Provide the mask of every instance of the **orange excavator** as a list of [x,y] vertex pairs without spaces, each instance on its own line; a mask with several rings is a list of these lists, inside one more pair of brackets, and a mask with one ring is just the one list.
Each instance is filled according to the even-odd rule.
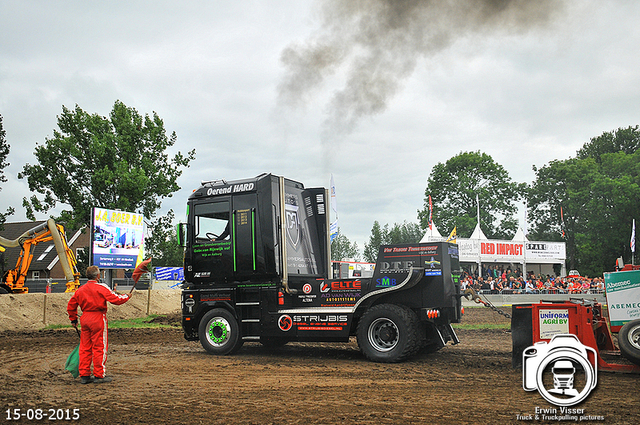
[[33,258],[35,245],[41,243],[53,241],[57,253],[67,281],[66,292],[74,292],[80,285],[79,280],[80,274],[77,269],[77,260],[68,245],[63,226],[55,223],[54,219],[50,219],[45,222],[25,232],[16,239],[12,240],[0,237],[0,251],[13,247],[21,247],[21,252],[15,267],[5,273],[0,284],[0,293],[28,293],[28,289],[25,285],[26,276]]

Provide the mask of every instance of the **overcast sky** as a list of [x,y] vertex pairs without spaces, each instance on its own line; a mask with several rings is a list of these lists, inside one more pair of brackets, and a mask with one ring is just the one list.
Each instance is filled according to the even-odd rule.
[[178,133],[177,151],[196,149],[196,159],[177,182],[183,189],[163,202],[161,214],[172,208],[182,219],[188,194],[203,180],[248,178],[266,172],[285,176],[308,185],[329,187],[331,173],[336,183],[340,231],[363,248],[375,219],[382,224],[417,220],[417,210],[423,208],[425,184],[433,166],[461,152],[481,150],[505,167],[515,181],[530,183],[534,177],[532,167],[573,156],[584,143],[606,131],[638,124],[640,93],[640,1],[501,2],[503,9],[473,1],[419,2],[406,7],[384,7],[384,1],[193,1],[113,2],[0,0],[0,112],[11,149],[0,196],[0,211],[12,205],[17,211],[10,221],[26,220],[20,201],[30,195],[26,182],[16,178],[25,163],[34,163],[33,149],[52,135],[63,106],[107,116],[117,99],[143,114],[158,113],[168,131]]

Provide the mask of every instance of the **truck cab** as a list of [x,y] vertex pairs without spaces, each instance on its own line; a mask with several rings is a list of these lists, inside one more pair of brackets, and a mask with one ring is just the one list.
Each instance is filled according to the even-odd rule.
[[323,188],[305,188],[302,183],[269,174],[263,174],[254,178],[229,182],[221,180],[203,182],[188,199],[187,223],[179,226],[179,238],[185,247],[182,305],[182,325],[186,340],[199,340],[207,351],[213,354],[230,354],[240,349],[244,341],[256,341],[268,346],[283,345],[290,341],[343,342],[356,335],[363,355],[374,361],[393,362],[404,360],[422,348],[439,349],[449,341],[459,342],[450,323],[460,321],[461,311],[457,245],[445,243],[382,246],[372,278],[332,279],[330,255],[328,192]]

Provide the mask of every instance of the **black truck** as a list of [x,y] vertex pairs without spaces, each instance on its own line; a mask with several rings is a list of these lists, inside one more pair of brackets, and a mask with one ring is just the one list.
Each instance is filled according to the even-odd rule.
[[459,278],[459,258],[457,245],[445,242],[392,245],[381,246],[372,278],[333,279],[330,255],[328,191],[323,188],[305,188],[301,183],[271,174],[263,174],[254,178],[236,181],[217,180],[204,182],[188,199],[187,222],[178,226],[179,239],[185,248],[183,289],[181,298],[182,326],[186,340],[198,340],[209,353],[223,355],[234,353],[247,341],[255,341],[271,347],[283,345],[290,341],[345,342],[356,335],[361,352],[370,360],[380,362],[399,362],[422,350],[436,351],[451,341],[455,344],[460,342],[450,324],[460,322],[462,311]]

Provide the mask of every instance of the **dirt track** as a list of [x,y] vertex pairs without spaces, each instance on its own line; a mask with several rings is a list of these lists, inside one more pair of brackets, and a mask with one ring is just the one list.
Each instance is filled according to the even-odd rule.
[[[233,357],[216,357],[206,354],[198,342],[185,342],[179,328],[158,330],[111,330],[108,371],[115,379],[113,383],[81,385],[63,370],[64,361],[77,342],[77,335],[71,330],[0,332],[0,353],[3,359],[0,378],[2,417],[7,422],[7,409],[80,409],[80,423],[102,424],[133,423],[153,424],[164,423],[248,423],[252,424],[287,423],[521,423],[515,415],[535,414],[535,409],[552,407],[537,393],[522,390],[521,371],[511,368],[511,336],[506,330],[458,330],[462,344],[446,347],[436,354],[424,354],[402,364],[378,364],[365,361],[354,341],[348,344],[313,344],[291,343],[280,349],[268,351],[259,344],[248,343]],[[604,416],[606,423],[640,424],[639,403],[639,376],[599,373],[597,387],[580,406],[587,414]],[[506,320],[486,309],[469,309],[464,323],[497,323]]]

